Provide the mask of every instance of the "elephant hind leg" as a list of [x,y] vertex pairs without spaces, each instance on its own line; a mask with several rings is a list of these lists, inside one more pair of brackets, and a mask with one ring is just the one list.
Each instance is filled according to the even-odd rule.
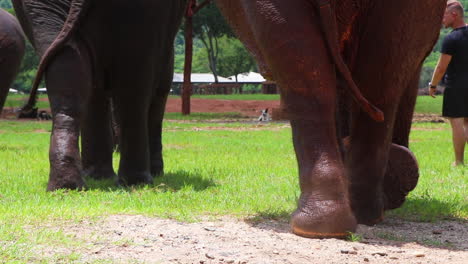
[[86,53],[85,49],[81,49],[78,44],[73,44],[67,46],[57,55],[48,68],[46,72],[48,93],[52,111],[53,126],[51,138],[49,157],[51,166],[49,182],[46,190],[51,191],[64,188],[67,189],[82,189],[85,185],[82,175],[82,165],[78,146],[79,132],[80,125],[87,99],[91,86],[91,75],[89,71],[89,60],[82,55]]
[[83,169],[85,175],[95,179],[112,179],[117,178],[112,166],[114,145],[111,125],[111,114],[110,95],[107,95],[103,85],[98,85],[92,92],[90,96],[89,103],[81,130],[82,140],[82,151]]
[[393,130],[392,145],[389,154],[389,160],[387,164],[387,169],[385,173],[383,186],[384,198],[384,209],[388,210],[400,207],[405,202],[407,194],[416,187],[419,177],[419,170],[416,158],[408,148],[409,142],[409,138],[412,122],[413,112],[417,96],[417,87],[419,82],[420,70],[419,68],[416,73],[405,90],[398,107],[397,113]]

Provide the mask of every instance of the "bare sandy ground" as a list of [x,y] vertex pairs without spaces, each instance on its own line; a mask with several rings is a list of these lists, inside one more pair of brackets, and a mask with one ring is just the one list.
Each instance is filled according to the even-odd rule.
[[114,215],[96,222],[86,221],[76,224],[67,224],[58,229],[80,241],[84,241],[83,246],[76,248],[45,247],[40,249],[38,253],[44,256],[77,253],[82,256],[78,261],[83,263],[104,260],[114,263],[269,263],[375,263],[429,264],[435,263],[468,264],[468,223],[451,221],[435,223],[419,223],[390,219],[379,225],[372,227],[360,226],[357,233],[357,242],[332,239],[317,240],[298,237],[290,233],[289,224],[285,221],[263,220],[259,221],[241,220],[225,217],[218,220],[212,220],[195,223],[186,223],[142,216]]

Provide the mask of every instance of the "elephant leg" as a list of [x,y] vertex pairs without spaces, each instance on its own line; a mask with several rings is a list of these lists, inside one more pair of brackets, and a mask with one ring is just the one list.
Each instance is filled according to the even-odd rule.
[[416,187],[419,177],[419,167],[416,159],[412,152],[408,149],[409,143],[409,136],[411,128],[414,107],[416,103],[417,93],[419,81],[420,71],[419,69],[416,75],[405,90],[398,107],[393,132],[392,146],[390,150],[388,163],[384,178],[384,210],[394,209],[399,207],[405,202],[407,194]]
[[116,177],[112,164],[114,143],[111,125],[111,121],[110,98],[102,87],[96,87],[92,92],[89,99],[89,103],[81,129],[82,141],[81,139],[82,151],[82,159],[84,174],[96,179],[111,179]]
[[[292,215],[291,223],[293,232],[300,236],[316,238],[327,237],[344,237],[356,229],[356,223],[349,204],[347,183],[337,138],[336,117],[336,81],[335,70],[320,28],[316,11],[312,5],[305,5],[300,1],[264,1],[262,6],[259,1],[242,1],[260,50],[281,90],[281,99],[285,114],[291,121],[294,147],[298,163],[301,193],[297,209]],[[271,23],[274,18],[276,23]]]
[[[119,123],[120,133],[119,145],[120,151],[120,161],[118,173],[118,183],[125,186],[143,184],[151,184],[153,181],[150,171],[149,139],[148,132],[148,116],[152,83],[152,76],[144,73],[152,67],[147,67],[139,66],[139,61],[135,59],[129,59],[127,63],[120,63],[115,65],[119,68],[113,74],[111,85],[113,92],[113,102],[115,109],[117,125]],[[142,64],[144,64],[144,60],[141,60]],[[130,67],[132,64],[134,68]]]
[[383,123],[377,123],[369,118],[365,113],[360,113],[353,117],[351,128],[351,133],[348,151],[346,154],[346,166],[348,170],[348,174],[350,187],[350,194],[353,211],[359,223],[371,225],[378,223],[383,219],[383,198],[382,194],[383,178],[387,163],[389,150],[391,142],[391,135],[387,128],[391,123],[389,111],[385,111],[380,105],[380,109],[384,110],[386,121]]
[[82,168],[78,144],[80,124],[82,119],[84,108],[91,87],[90,66],[86,58],[81,55],[86,52],[75,45],[71,46],[66,46],[61,53],[57,55],[48,68],[46,75],[46,81],[52,113],[53,125],[51,139],[49,156],[51,169],[47,190],[52,191],[63,188],[74,189],[80,189],[84,187],[84,182],[82,176]]
[[1,114],[3,107],[9,91],[10,86],[14,80],[19,69],[24,52],[24,50],[21,50],[20,47],[5,48],[1,46],[0,42],[0,71],[1,75],[0,82],[0,114]]
[[164,174],[164,165],[162,153],[162,125],[167,99],[172,82],[173,74],[173,49],[165,53],[168,58],[167,62],[162,61],[163,69],[159,75],[154,88],[154,93],[149,112],[148,120],[149,128],[150,166],[152,176],[159,176]]
[[[376,1],[359,22],[360,27],[365,34],[360,35],[358,52],[353,76],[364,96],[385,113],[385,121],[381,123],[374,122],[366,114],[353,110],[350,135],[350,146],[346,160],[346,165],[349,177],[352,208],[359,223],[371,225],[375,224],[382,220],[385,207],[384,188],[387,166],[391,153],[404,153],[405,160],[414,164],[414,160],[405,149],[392,150],[392,139],[399,136],[403,145],[407,140],[410,118],[414,102],[406,103],[405,99],[414,100],[414,92],[407,89],[414,89],[415,79],[425,57],[431,50],[437,38],[443,1],[410,1],[398,0],[391,3],[387,1]],[[410,25],[401,22],[402,16],[407,17],[423,22]],[[403,118],[404,125],[395,125],[395,120],[399,111],[398,119]],[[426,20],[427,14],[423,10],[437,18],[433,20]],[[398,131],[402,131],[400,135],[394,133],[394,126]],[[403,115],[400,111],[409,111]],[[393,168],[387,171],[392,174]],[[410,93],[410,98],[404,99]],[[408,167],[413,168],[413,164]]]

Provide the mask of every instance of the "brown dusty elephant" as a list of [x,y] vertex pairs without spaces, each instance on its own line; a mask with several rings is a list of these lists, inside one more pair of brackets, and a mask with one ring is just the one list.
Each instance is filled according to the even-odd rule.
[[11,85],[19,70],[25,50],[25,38],[20,25],[14,16],[2,9],[0,9],[0,113],[1,113]]
[[382,220],[384,210],[400,206],[408,192],[416,186],[418,170],[415,158],[407,148],[421,65],[437,40],[446,0],[239,0],[216,0],[218,5],[240,38],[258,61],[263,72],[279,83],[283,110],[291,122],[294,146],[298,162],[301,194],[297,210],[293,213],[291,221],[293,232],[304,237],[343,237],[356,229],[357,223],[372,225]]
[[[382,219],[383,211],[399,205],[417,177],[417,163],[407,148],[409,131],[416,94],[416,85],[422,63],[436,41],[446,0],[322,0],[215,0],[242,40],[260,63],[263,72],[272,77],[281,86],[281,98],[285,113],[291,121],[293,140],[299,166],[301,197],[291,220],[294,233],[308,237],[343,237],[355,230],[357,223],[374,224]],[[186,1],[114,0],[93,1],[87,0],[15,0],[14,4],[24,29],[43,58],[38,72],[46,74],[54,121],[50,150],[51,170],[48,189],[81,188],[84,184],[81,177],[81,163],[77,145],[80,127],[83,139],[83,165],[94,177],[112,175],[108,97],[114,101],[121,130],[121,160],[118,177],[123,184],[151,183],[151,175],[162,172],[161,141],[161,120],[171,75],[172,43]]]
[[[173,75],[173,43],[185,10],[186,0],[101,0],[97,1],[85,0],[13,0],[13,4],[24,31],[42,58],[33,90],[35,91],[44,73],[51,107],[53,122],[49,156],[51,167],[47,190],[52,190],[63,188],[79,189],[84,187],[83,174],[96,178],[111,178],[115,176],[112,165],[112,140],[110,106],[111,99],[120,128],[120,149],[121,157],[118,174],[119,184],[128,185],[152,182],[154,176],[162,173],[163,169],[161,135],[163,114]],[[82,151],[81,156],[78,145],[80,135],[82,139]],[[34,94],[26,108],[33,106]]]

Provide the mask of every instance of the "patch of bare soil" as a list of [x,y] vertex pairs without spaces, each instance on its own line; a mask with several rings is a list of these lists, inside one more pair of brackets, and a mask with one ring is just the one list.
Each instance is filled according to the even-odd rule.
[[427,114],[415,113],[413,117],[413,123],[431,122],[432,123],[447,123],[448,121],[447,119],[438,114]]
[[79,248],[62,248],[58,247],[42,248],[39,254],[46,256],[75,252],[83,256],[80,262],[103,260],[109,260],[113,263],[288,263],[393,263],[415,264],[440,263],[463,264],[468,258],[468,227],[466,222],[417,223],[391,219],[375,227],[359,226],[357,236],[361,237],[358,242],[330,239],[321,240],[301,238],[290,233],[289,224],[285,221],[264,220],[260,221],[245,221],[229,218],[193,223],[185,223],[141,216],[115,215],[96,222],[85,222],[60,227],[66,234],[70,234],[80,241],[84,241],[84,245]]
[[[262,110],[268,108],[270,109],[279,107],[280,103],[279,101],[246,100],[221,100],[205,99],[191,98],[191,112],[205,112],[213,113],[232,112],[236,112],[249,117],[256,117],[260,116]],[[169,98],[166,105],[166,112],[181,112],[181,98]]]
[[[213,113],[234,112],[239,113],[246,117],[259,117],[261,113],[261,110],[268,108],[268,109],[279,108],[281,102],[277,101],[249,100],[225,100],[207,99],[191,98],[191,111],[195,113],[199,112],[202,113]],[[447,120],[439,115],[435,114],[420,114],[416,113],[413,118],[413,122],[429,122],[440,123],[447,122]],[[166,112],[181,112],[181,98],[169,98],[166,105]],[[3,112],[0,118],[12,119],[16,117],[16,115],[13,108],[5,107]],[[40,98],[39,101],[47,101],[47,98]],[[40,109],[46,111],[50,113],[50,109]]]

